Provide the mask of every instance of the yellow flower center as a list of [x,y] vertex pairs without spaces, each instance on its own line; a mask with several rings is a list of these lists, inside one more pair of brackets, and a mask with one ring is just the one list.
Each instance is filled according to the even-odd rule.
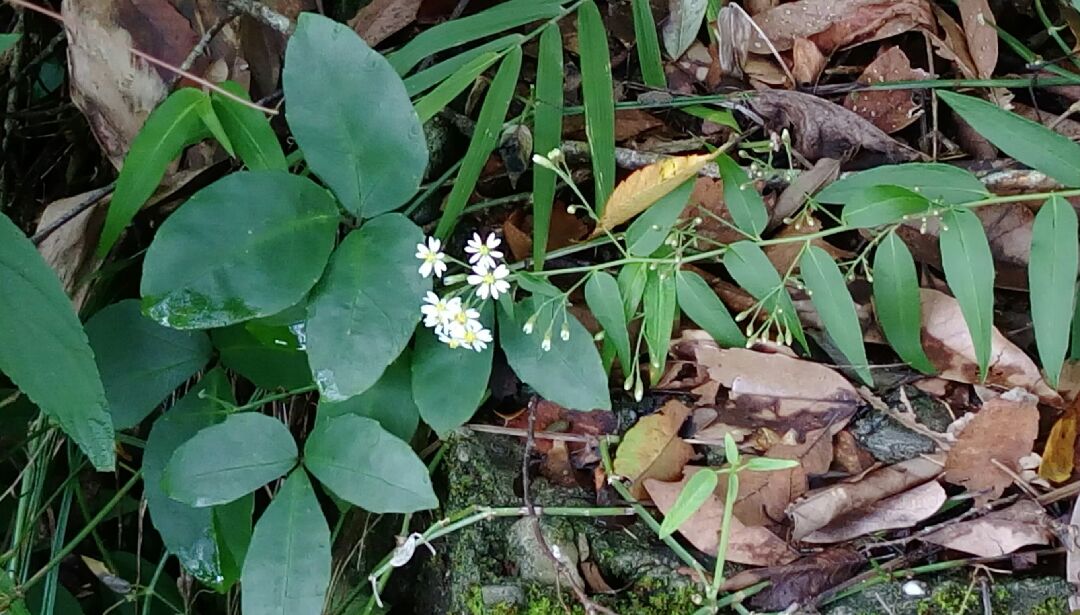
[[487,285],[493,285],[496,281],[495,277],[492,273],[488,273],[483,276],[483,283]]

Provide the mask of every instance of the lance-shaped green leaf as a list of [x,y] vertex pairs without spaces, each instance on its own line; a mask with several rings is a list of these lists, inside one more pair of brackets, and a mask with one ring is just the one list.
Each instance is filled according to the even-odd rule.
[[666,89],[667,84],[661,57],[656,25],[649,0],[632,0],[632,7],[637,53],[643,81],[647,85],[654,88]]
[[115,466],[114,432],[99,371],[85,333],[60,282],[29,240],[6,216],[0,214],[0,352],[0,371],[18,387],[76,443],[99,471],[110,471]]
[[[351,414],[376,420],[386,430],[400,439],[407,441],[411,439],[415,432],[419,422],[420,414],[411,388],[413,357],[420,352],[410,352],[407,348],[383,373],[375,384],[359,395],[337,402],[320,399],[317,412],[316,427],[335,417]],[[452,373],[454,380],[449,383],[444,379],[445,388],[442,393],[451,395],[463,374]]]
[[383,372],[403,351],[414,332],[424,294],[431,289],[432,282],[418,274],[415,247],[423,241],[423,232],[403,215],[387,214],[370,221],[348,235],[334,253],[324,277],[314,291],[309,304],[306,330],[309,364],[322,396],[332,401],[340,401],[364,392],[377,381]]
[[948,285],[959,304],[972,339],[981,378],[985,378],[990,357],[993,322],[993,300],[994,262],[983,227],[978,217],[968,209],[951,209],[941,216],[942,228],[939,241],[943,267]]
[[688,203],[695,184],[695,179],[690,179],[679,187],[663,196],[631,223],[627,229],[625,236],[625,241],[629,254],[633,256],[649,256],[662,246],[672,228]]
[[593,200],[597,215],[601,214],[614,188],[616,166],[615,161],[615,119],[611,63],[607,35],[599,10],[593,0],[585,0],[578,9],[578,30],[582,93],[585,116],[585,129],[589,145],[594,184]]
[[206,138],[209,134],[202,118],[202,111],[207,101],[206,94],[195,88],[182,88],[169,96],[152,112],[133,141],[117,180],[116,187],[111,200],[98,247],[98,256],[107,254],[124,230],[161,183],[169,165],[185,148]]
[[[623,266],[617,276],[617,283],[622,297],[624,314],[627,323],[634,319],[642,300],[645,285],[648,279],[648,263],[630,263]],[[611,339],[605,337],[602,352],[602,361],[606,371],[609,370],[616,354],[614,343]]]
[[800,261],[800,271],[813,303],[825,326],[826,331],[836,346],[844,355],[853,369],[868,386],[873,386],[873,379],[870,373],[857,312],[843,276],[833,259],[821,248],[811,244],[804,248]]
[[660,538],[665,538],[671,535],[691,517],[712,495],[718,484],[718,477],[716,472],[710,469],[703,469],[694,473],[686,483],[671,508],[667,511],[661,524],[659,534]]
[[203,429],[176,449],[164,472],[162,483],[165,492],[173,499],[198,508],[231,502],[257,489],[268,482],[283,475],[297,464],[297,450],[294,438],[282,422],[272,417],[252,412],[231,415],[223,422]]
[[236,153],[229,136],[216,113],[210,98],[208,96],[203,98],[202,103],[199,108],[199,113],[204,125],[211,135],[223,148],[230,157],[235,157]]
[[937,372],[921,346],[921,302],[915,264],[908,248],[895,232],[890,232],[879,244],[876,250],[873,263],[873,286],[874,308],[879,323],[888,342],[900,357],[911,366],[929,375]]
[[725,254],[723,262],[729,273],[739,285],[762,303],[765,313],[774,314],[780,309],[778,317],[804,350],[808,349],[805,335],[791,299],[778,273],[762,250],[752,241],[741,241],[730,245],[729,251]]
[[871,186],[855,193],[847,202],[842,212],[842,223],[857,228],[870,228],[899,222],[913,216],[925,215],[932,207],[932,203],[921,195],[906,188],[892,185]]
[[[563,77],[564,65],[561,33],[557,23],[552,23],[541,33],[537,63],[536,90],[536,105],[534,113],[534,149],[536,154],[545,156],[561,143],[563,118],[562,111],[564,97],[563,88]],[[549,231],[556,184],[556,176],[553,170],[539,165],[533,165],[533,267],[537,272],[543,269],[549,235]]]
[[[519,45],[524,42],[525,38],[522,34],[510,34],[477,46],[452,56],[404,79],[406,90],[410,97],[414,97],[436,85],[457,72],[460,68],[482,55],[489,53],[494,53],[498,54],[513,45]],[[455,23],[461,20],[453,20],[445,23]]]
[[428,164],[428,150],[421,124],[398,75],[383,56],[370,48],[350,27],[314,13],[307,12],[300,15],[296,31],[289,40],[282,77],[285,96],[288,101],[286,113],[289,125],[310,169],[330,187],[347,210],[359,217],[372,217],[398,208],[415,194]]
[[[213,109],[225,133],[235,149],[236,153],[248,168],[254,170],[272,169],[286,171],[288,167],[282,148],[267,118],[261,111],[243,104],[218,92],[213,92],[211,96]],[[223,89],[244,100],[251,100],[242,86],[232,81],[227,81],[218,85]]]
[[254,318],[272,315],[299,302],[319,279],[333,247],[339,218],[335,203],[327,191],[305,178],[279,171],[235,172],[197,192],[162,224],[145,257],[141,287],[144,312],[164,326],[182,329],[222,327]]
[[972,173],[956,166],[942,163],[905,163],[894,165],[885,165],[851,174],[829,185],[815,196],[816,200],[823,203],[838,204],[847,203],[866,189],[881,185],[899,186],[910,190],[932,201],[939,200],[947,204],[960,204],[989,197],[989,192],[981,181]]
[[662,375],[674,325],[674,320],[678,309],[675,278],[673,270],[650,271],[644,291],[644,336],[649,355],[651,383],[655,385]]
[[694,272],[686,270],[679,270],[676,275],[677,298],[679,307],[684,313],[723,347],[743,347],[746,342],[746,337],[735,322],[725,306],[720,300],[715,292],[701,276]]
[[723,182],[723,188],[725,204],[736,227],[751,236],[756,237],[766,228],[769,216],[762,197],[747,174],[731,157],[721,153],[716,159]]
[[[493,344],[480,351],[451,347],[439,341],[431,329],[424,328],[417,331],[411,377],[407,382],[423,420],[442,438],[472,418],[485,396],[491,371],[494,352]],[[494,327],[494,306],[490,302],[483,305],[480,321],[490,330]]]
[[461,67],[437,86],[429,93],[417,101],[415,105],[417,114],[421,122],[426,122],[449,104],[468,87],[472,85],[480,74],[495,62],[499,56],[494,52],[488,52],[474,58]]
[[1067,186],[1080,186],[1080,145],[1063,135],[1040,124],[1005,110],[990,102],[977,98],[943,90],[937,92],[940,99],[950,107],[977,132],[1011,157],[1053,178]]
[[598,271],[591,276],[585,286],[585,297],[590,310],[604,329],[605,339],[611,339],[625,375],[630,374],[635,363],[632,355],[623,299],[616,279],[606,272]]
[[1032,231],[1031,250],[1028,270],[1031,308],[1036,344],[1047,381],[1055,390],[1068,347],[1068,338],[1065,334],[1065,323],[1070,321],[1074,308],[1078,267],[1078,220],[1072,205],[1061,197],[1053,196],[1044,203],[1035,218]]
[[306,473],[299,468],[289,476],[256,524],[242,571],[241,594],[242,612],[248,615],[318,615],[322,613],[331,578],[330,530]]
[[305,446],[304,464],[315,477],[338,496],[373,513],[405,513],[434,508],[438,505],[426,466],[407,443],[387,432],[376,420],[351,414],[347,414],[324,421],[310,435]]

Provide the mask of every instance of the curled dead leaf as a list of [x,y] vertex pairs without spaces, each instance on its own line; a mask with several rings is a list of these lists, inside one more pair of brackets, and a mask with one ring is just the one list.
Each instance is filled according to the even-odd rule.
[[[912,124],[922,115],[922,107],[915,101],[914,90],[895,90],[893,91],[874,91],[852,92],[845,99],[844,106],[864,118],[887,134],[892,134]],[[879,54],[866,68],[857,81],[861,84],[868,85],[879,82],[925,79],[929,74],[920,69],[913,69],[907,56],[900,48],[893,46]]]
[[1050,519],[1039,504],[1030,500],[1021,500],[1010,507],[989,513],[981,518],[949,525],[921,537],[921,540],[980,557],[993,557],[1011,553],[1025,546],[1050,544]]
[[[777,6],[753,17],[763,33],[780,52],[791,49],[797,37],[812,40],[826,56],[837,50],[862,43],[888,38],[918,27],[933,30],[935,24],[930,3],[925,0],[798,0]],[[768,53],[768,44],[758,35],[751,40],[750,52],[760,54]]]
[[1040,477],[1053,482],[1064,482],[1071,477],[1075,464],[1075,449],[1077,438],[1077,423],[1080,416],[1080,400],[1073,400],[1069,405],[1063,415],[1057,419],[1048,436],[1038,471]]
[[690,409],[679,401],[673,400],[666,403],[658,412],[641,418],[623,437],[618,447],[614,461],[614,470],[616,474],[631,480],[630,491],[635,498],[642,499],[647,495],[644,481],[650,478],[669,481],[680,477],[683,468],[694,454],[693,448],[679,437],[678,433],[683,423],[690,413]]
[[798,83],[803,84],[810,84],[815,83],[827,64],[827,58],[813,42],[804,38],[794,38],[792,50],[792,73]]
[[846,548],[833,548],[801,559],[787,565],[764,569],[758,569],[741,572],[728,579],[722,586],[722,591],[735,591],[763,581],[771,581],[770,585],[752,597],[750,603],[755,609],[769,611],[781,611],[796,603],[803,604],[820,593],[849,579],[865,564],[866,558],[854,549]]

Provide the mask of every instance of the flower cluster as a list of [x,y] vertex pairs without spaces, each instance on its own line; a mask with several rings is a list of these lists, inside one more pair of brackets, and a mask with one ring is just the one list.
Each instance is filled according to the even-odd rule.
[[[480,321],[480,313],[476,306],[488,299],[496,300],[510,290],[509,268],[498,260],[503,258],[503,253],[498,249],[502,242],[492,232],[485,239],[475,232],[465,247],[471,272],[464,278],[473,292],[466,299],[453,293],[443,296],[428,291],[421,309],[424,325],[433,329],[439,340],[452,348],[462,348],[481,351],[494,341],[492,334]],[[424,277],[434,276],[441,278],[448,268],[448,260],[457,264],[466,265],[446,256],[442,249],[442,243],[438,239],[428,237],[425,243],[418,244],[416,256],[421,262],[419,273]]]

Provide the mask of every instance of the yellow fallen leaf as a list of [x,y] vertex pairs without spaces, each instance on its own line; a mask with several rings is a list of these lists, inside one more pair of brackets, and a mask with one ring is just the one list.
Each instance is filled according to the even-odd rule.
[[605,206],[592,236],[595,237],[635,217],[690,178],[694,176],[720,153],[719,151],[710,154],[675,157],[668,158],[635,171],[615,188]]
[[1052,428],[1047,440],[1038,471],[1039,476],[1053,482],[1063,482],[1069,479],[1074,468],[1075,460],[1075,445],[1077,437],[1077,416],[1080,412],[1080,401],[1074,401],[1070,405],[1063,416],[1058,419]]
[[644,481],[650,478],[666,481],[678,480],[681,476],[683,468],[693,455],[693,448],[678,436],[679,429],[690,413],[690,409],[679,401],[673,400],[666,403],[658,412],[642,418],[626,433],[618,447],[614,461],[614,473],[632,480],[630,491],[638,500],[647,497]]

